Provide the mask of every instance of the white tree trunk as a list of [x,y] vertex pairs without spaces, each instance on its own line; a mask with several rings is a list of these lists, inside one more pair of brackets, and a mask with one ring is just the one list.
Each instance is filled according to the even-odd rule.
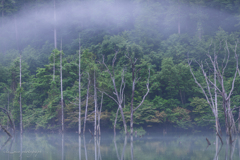
[[79,39],[79,116],[78,121],[79,119],[78,124],[79,124],[78,127],[78,132],[80,136],[81,132],[81,52],[80,37]]
[[21,75],[22,77],[21,72],[22,72],[21,69],[21,53],[20,56],[20,101],[19,99],[20,107],[20,133],[22,134],[23,133],[23,129],[22,116],[22,105],[21,100],[22,102],[21,95]]
[[90,77],[88,72],[88,85],[87,90],[86,103],[85,114],[84,121],[83,134],[85,134],[86,122],[87,116],[88,102],[89,93],[90,83]]
[[95,111],[94,127],[94,136],[96,136],[97,132],[97,114],[98,110],[97,103],[97,94],[96,85],[96,81],[95,68],[94,70],[94,97]]
[[[56,11],[55,4],[55,0],[54,1],[54,48],[57,49],[57,38],[56,23]],[[53,64],[53,81],[55,81],[55,52],[52,54],[54,54],[53,61],[54,61]]]
[[101,100],[101,104],[98,114],[98,122],[97,131],[99,136],[101,136],[100,122],[101,114],[102,108],[103,98],[103,94],[102,92]]
[[64,112],[63,97],[63,90],[62,75],[62,43],[61,41],[61,45],[60,58],[60,74],[61,88],[61,110],[62,124],[62,132],[64,132]]

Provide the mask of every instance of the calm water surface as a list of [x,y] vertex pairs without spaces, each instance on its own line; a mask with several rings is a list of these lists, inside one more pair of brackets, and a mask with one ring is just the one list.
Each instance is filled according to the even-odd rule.
[[[209,160],[240,160],[240,137],[234,137],[235,140],[232,145],[229,145],[228,138],[224,136],[222,138],[224,143],[222,146],[219,139],[215,135],[214,133],[199,133],[195,134],[191,133],[170,133],[164,136],[161,132],[157,133],[148,133],[142,137],[128,136],[117,135],[115,139],[112,133],[108,134],[104,133],[101,137],[93,138],[88,134],[85,136],[80,137],[75,133],[55,134],[44,134],[26,133],[22,136],[18,135],[14,138],[7,141],[8,137],[4,133],[0,134],[0,159],[7,160],[62,160],[137,160]],[[212,144],[209,146],[207,145],[206,136]]]

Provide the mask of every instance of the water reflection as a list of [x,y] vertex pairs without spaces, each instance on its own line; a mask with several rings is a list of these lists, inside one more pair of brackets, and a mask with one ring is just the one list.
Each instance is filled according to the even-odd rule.
[[85,136],[83,136],[84,145],[85,155],[85,159],[88,160],[87,152],[86,143]]
[[23,136],[24,135],[20,134],[20,157],[19,155],[20,159],[21,160],[22,160],[22,153],[23,141],[22,140]]
[[79,151],[78,149],[79,155],[79,160],[81,160],[81,136],[80,135],[78,136],[79,142],[79,147],[78,145]]
[[65,160],[64,153],[65,141],[64,137],[64,133],[62,133],[62,140],[61,151],[62,155],[61,153],[61,159],[64,160]]
[[211,143],[211,145],[206,149],[207,144],[205,134],[199,135],[178,134],[166,135],[160,135],[139,137],[131,136],[118,136],[114,138],[113,134],[98,136],[93,138],[90,135],[82,136],[66,133],[64,134],[29,134],[19,135],[10,139],[7,137],[0,135],[0,155],[1,159],[12,160],[39,159],[37,160],[46,159],[59,159],[66,160],[64,159],[93,160],[111,159],[124,160],[134,160],[157,159],[186,159],[186,157],[193,159],[205,159],[222,160],[220,159],[231,160],[240,159],[240,137],[235,137],[233,142],[231,144],[228,137],[223,137],[224,143],[223,145],[218,137],[213,134],[206,135]]
[[118,149],[116,141],[116,136],[114,136],[114,143],[117,156],[118,160],[123,160],[124,158],[125,151],[127,143],[127,136],[125,136],[124,143],[122,151],[121,157],[119,156]]
[[131,134],[131,160],[135,159],[134,158],[133,153],[133,136]]

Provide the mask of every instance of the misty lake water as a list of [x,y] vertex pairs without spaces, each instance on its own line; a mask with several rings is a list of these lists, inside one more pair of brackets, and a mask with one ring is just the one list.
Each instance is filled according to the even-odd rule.
[[[84,136],[79,137],[77,133],[53,134],[24,133],[22,137],[16,134],[15,138],[8,141],[8,137],[3,133],[0,134],[0,144],[1,148],[0,155],[0,159],[7,160],[33,160],[91,160],[158,160],[219,160],[223,159],[234,160],[240,159],[240,137],[234,137],[235,140],[232,145],[228,145],[228,138],[225,136],[222,137],[224,145],[221,145],[221,141],[217,138],[217,141],[214,133],[208,133],[204,132],[198,133],[169,133],[163,136],[162,132],[156,132],[152,133],[148,133],[142,137],[136,136],[138,137],[125,136],[118,134],[115,139],[112,133],[105,133],[100,137],[93,139],[89,133]],[[211,143],[208,147],[206,139],[207,137]]]

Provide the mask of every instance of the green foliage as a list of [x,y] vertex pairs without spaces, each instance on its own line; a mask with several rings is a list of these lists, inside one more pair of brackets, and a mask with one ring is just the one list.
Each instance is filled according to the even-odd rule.
[[[108,12],[107,7],[115,10],[114,6],[119,6],[119,1],[100,1],[99,5],[106,5],[106,11],[95,9],[93,13],[90,7],[87,19],[83,14],[71,16],[72,12],[67,13],[57,25],[57,33],[63,38],[63,58],[62,62],[63,80],[63,91],[66,128],[76,130],[78,121],[78,66],[79,62],[78,51],[78,36],[80,32],[81,44],[81,54],[82,118],[84,112],[88,79],[87,72],[90,76],[90,93],[88,118],[89,125],[93,119],[93,75],[96,71],[98,94],[98,103],[100,103],[100,91],[104,91],[114,98],[112,79],[102,63],[103,58],[111,73],[114,69],[117,89],[120,88],[122,74],[124,69],[124,79],[126,83],[124,94],[124,114],[129,125],[130,119],[130,107],[132,84],[132,71],[127,55],[133,60],[137,59],[136,70],[140,69],[137,77],[141,77],[135,87],[134,106],[138,105],[146,92],[146,86],[148,75],[148,69],[150,69],[150,92],[143,104],[134,114],[134,124],[139,132],[145,127],[161,127],[170,126],[187,129],[195,127],[214,127],[212,112],[202,92],[196,84],[189,70],[187,59],[210,64],[206,57],[206,53],[213,55],[215,47],[218,51],[219,63],[220,70],[226,51],[225,42],[229,43],[230,57],[229,62],[223,78],[227,91],[231,90],[236,61],[233,55],[235,44],[240,35],[236,26],[239,22],[239,9],[240,3],[236,1],[218,0],[211,1],[201,0],[187,0],[156,1],[134,0],[129,3],[128,7],[124,6],[124,11],[117,10],[118,14]],[[29,18],[23,22],[17,18],[26,14],[34,15],[44,9],[48,10],[49,5],[45,6],[48,1],[21,1],[5,0],[0,6],[2,15],[1,20],[0,55],[0,106],[5,108],[9,107],[17,128],[19,123],[19,96],[21,92],[23,108],[23,123],[25,129],[34,130],[42,129],[57,130],[60,124],[60,51],[53,48],[52,31],[53,19],[49,24],[42,20],[40,15],[34,18],[34,22]],[[101,119],[104,127],[111,128],[116,116],[117,106],[112,99],[104,95],[103,107]],[[238,74],[231,99],[231,108],[238,107],[240,102],[240,79]],[[205,80],[197,63],[191,65],[195,75],[200,84],[204,85]],[[19,58],[21,52],[22,58],[22,88],[19,87]],[[224,127],[221,103],[221,98],[218,98],[220,123]],[[117,128],[122,129],[122,120],[119,113]],[[6,116],[0,113],[2,123],[6,126]],[[16,39],[15,26],[19,28],[18,43]],[[114,68],[112,68],[112,61],[117,51],[117,55]],[[53,64],[56,68],[55,81],[53,81]],[[56,2],[59,8],[65,3],[61,0]],[[87,2],[80,2],[70,1],[77,6]],[[178,25],[181,26],[181,34],[178,34]],[[211,65],[206,73],[211,74]],[[219,51],[221,40],[223,45]],[[24,12],[20,12],[23,6]],[[56,41],[60,42],[60,36]],[[210,8],[218,11],[213,12]],[[70,18],[66,20],[65,16]]]

